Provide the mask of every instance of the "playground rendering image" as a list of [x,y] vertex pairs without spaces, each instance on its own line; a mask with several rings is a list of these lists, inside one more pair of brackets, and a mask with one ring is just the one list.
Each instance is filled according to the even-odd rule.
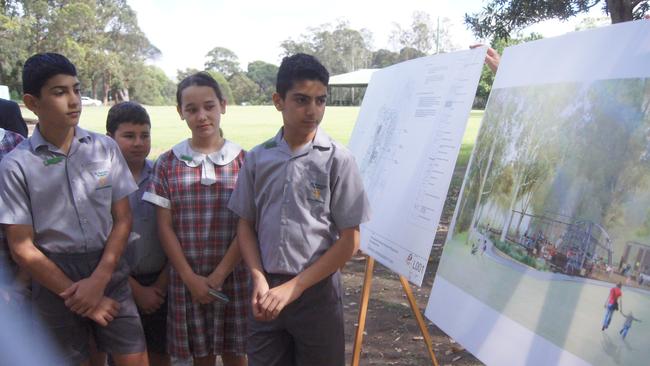
[[[592,365],[642,365],[650,358],[650,224],[650,81],[646,79],[614,79],[576,83],[550,84],[493,90],[462,189],[456,214],[438,271],[439,276],[465,293],[557,347]],[[611,289],[621,283],[623,294],[620,309],[614,312],[610,326],[602,330],[606,304]],[[635,319],[627,331],[622,331],[627,318]]]

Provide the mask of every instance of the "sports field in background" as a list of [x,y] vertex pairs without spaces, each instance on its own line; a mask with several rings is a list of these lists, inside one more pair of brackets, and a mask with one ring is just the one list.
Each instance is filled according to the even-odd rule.
[[[222,116],[221,125],[226,138],[239,144],[247,150],[275,135],[282,123],[281,114],[272,106],[227,106],[226,114]],[[145,106],[152,120],[152,151],[150,157],[154,158],[178,142],[190,136],[190,132],[185,123],[179,117],[174,106]],[[359,112],[359,107],[327,107],[324,119],[321,125],[334,139],[347,145]],[[109,107],[88,107],[83,109],[79,126],[97,132],[104,133],[106,117]],[[471,152],[471,148],[476,138],[483,111],[476,110],[471,113],[464,139],[459,162],[466,162]],[[23,107],[22,111],[25,118],[36,119],[35,115]]]

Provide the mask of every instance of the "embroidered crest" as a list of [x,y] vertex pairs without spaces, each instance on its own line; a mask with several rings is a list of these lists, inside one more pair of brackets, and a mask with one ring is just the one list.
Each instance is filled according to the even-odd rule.
[[277,147],[277,144],[275,140],[271,139],[267,141],[263,144],[263,146],[265,149],[269,149],[272,148]]
[[322,190],[326,188],[326,186],[322,184],[320,184],[316,182],[310,182],[310,195],[308,199],[308,200],[322,203],[326,202],[323,196],[323,192]]
[[54,165],[59,163],[64,160],[64,157],[60,156],[56,156],[46,160],[43,162],[45,166]]

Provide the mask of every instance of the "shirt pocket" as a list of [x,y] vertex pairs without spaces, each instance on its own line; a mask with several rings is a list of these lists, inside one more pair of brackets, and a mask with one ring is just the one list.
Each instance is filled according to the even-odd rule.
[[84,176],[84,180],[87,186],[88,198],[99,203],[104,203],[111,202],[112,192],[111,165],[109,161],[99,161],[95,162],[89,162],[83,165]]
[[324,173],[310,170],[306,170],[306,184],[304,188],[305,199],[309,203],[315,205],[322,205],[329,202],[329,176]]

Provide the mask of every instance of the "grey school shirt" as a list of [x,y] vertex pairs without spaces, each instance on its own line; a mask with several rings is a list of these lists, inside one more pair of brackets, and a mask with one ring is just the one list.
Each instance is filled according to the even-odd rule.
[[133,218],[132,231],[134,239],[129,242],[125,255],[131,269],[131,273],[134,275],[152,274],[160,272],[164,267],[167,261],[166,256],[161,246],[157,232],[156,209],[154,205],[142,199],[143,195],[149,186],[151,175],[153,171],[153,162],[146,160],[138,182],[138,189],[129,195],[129,202]]
[[0,213],[0,223],[29,225],[33,227],[35,243],[39,249],[52,253],[80,253],[103,250],[113,224],[111,212],[112,203],[125,197],[138,188],[116,143],[106,136],[75,127],[75,134],[67,157],[60,149],[44,140],[37,127],[31,137],[21,143],[0,162],[0,199],[2,206]]
[[283,129],[273,138],[254,148],[246,154],[244,166],[238,177],[237,185],[230,199],[228,207],[239,216],[249,221],[254,222],[263,266],[267,273],[278,274],[298,274],[324,254],[338,238],[340,230],[357,226],[369,219],[369,204],[357,166],[351,153],[343,146],[332,140],[320,127],[313,141],[293,153],[283,138]]

